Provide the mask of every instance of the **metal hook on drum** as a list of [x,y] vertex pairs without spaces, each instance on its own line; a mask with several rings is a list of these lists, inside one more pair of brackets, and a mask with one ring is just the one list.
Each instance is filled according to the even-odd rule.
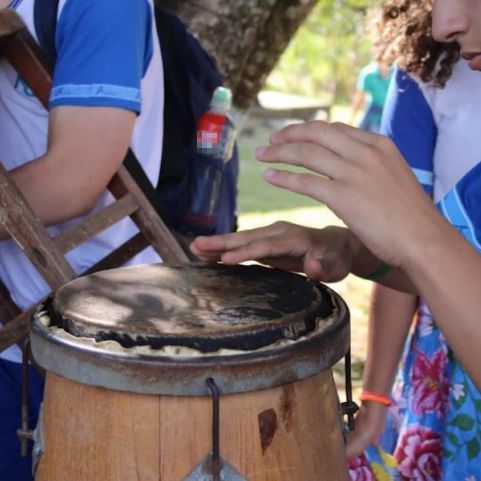
[[220,391],[213,378],[206,379],[206,385],[210,392],[212,399],[212,450],[194,469],[183,481],[249,481],[239,473],[226,461],[220,455]]
[[343,422],[344,428],[344,432],[354,431],[355,427],[355,420],[354,416],[359,409],[359,406],[353,401],[352,396],[352,388],[351,365],[351,351],[349,350],[345,357],[345,381],[346,401],[340,404],[341,413],[343,420],[346,415],[347,417],[347,422]]

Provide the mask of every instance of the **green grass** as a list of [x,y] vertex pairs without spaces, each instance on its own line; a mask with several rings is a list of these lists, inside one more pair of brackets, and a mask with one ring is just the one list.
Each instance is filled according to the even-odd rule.
[[[267,166],[255,160],[254,153],[256,148],[262,145],[267,145],[269,136],[272,130],[263,125],[256,125],[252,134],[248,136],[244,135],[240,138],[239,144],[240,158],[239,199],[240,212],[244,214],[256,212],[264,212],[294,209],[304,207],[314,207],[319,205],[313,200],[307,198],[287,191],[283,191],[270,185],[263,179],[262,174]],[[297,170],[290,167],[288,170]]]
[[[248,122],[249,134],[241,135],[239,139],[240,163],[239,194],[239,204],[241,216],[256,213],[268,213],[273,211],[294,210],[303,209],[303,217],[306,218],[306,208],[312,209],[312,224],[317,225],[317,213],[321,208],[318,202],[303,196],[276,188],[267,183],[262,177],[262,173],[266,169],[266,165],[255,160],[255,149],[260,146],[268,144],[270,134],[276,129],[264,122],[252,118]],[[332,108],[331,121],[345,121],[348,117],[350,108],[343,106],[337,106]],[[297,171],[303,171],[289,166],[288,170]]]

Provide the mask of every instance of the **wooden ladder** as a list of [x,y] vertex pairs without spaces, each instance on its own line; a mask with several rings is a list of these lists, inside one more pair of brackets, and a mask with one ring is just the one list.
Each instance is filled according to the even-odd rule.
[[[64,256],[67,252],[129,215],[138,228],[139,233],[81,275],[100,270],[119,267],[150,244],[165,262],[188,262],[188,258],[123,164],[107,187],[116,199],[114,203],[85,217],[82,221],[52,239],[47,229],[35,215],[1,163],[0,158],[0,222],[21,248],[53,291],[78,276]],[[16,12],[10,8],[0,12],[0,55],[11,64],[44,106],[47,107],[52,84],[51,67],[42,52]],[[0,319],[4,326],[0,331],[0,352],[25,337],[28,332],[30,317],[35,305],[23,312],[14,303],[4,285],[0,283]]]

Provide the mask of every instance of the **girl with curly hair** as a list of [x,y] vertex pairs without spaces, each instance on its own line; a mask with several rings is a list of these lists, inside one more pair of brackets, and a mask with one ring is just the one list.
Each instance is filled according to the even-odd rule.
[[[370,466],[380,450],[371,444],[380,439],[381,447],[394,454],[397,469],[391,469],[399,479],[481,481],[481,459],[479,455],[481,436],[481,396],[449,347],[423,299],[378,285],[373,288],[369,313],[369,332],[368,355],[364,376],[361,408],[357,418],[357,429],[348,440],[348,455],[351,459],[351,474],[354,481],[362,470],[374,479],[376,475]],[[470,69],[466,60],[459,60],[459,45],[455,43],[438,43],[431,36],[431,2],[404,0],[387,3],[384,7],[379,45],[385,46],[380,55],[398,66],[385,111],[383,130],[397,145],[427,193],[441,206],[445,195],[481,159],[481,138],[473,130],[477,124],[481,103],[481,76]],[[395,386],[391,389],[404,345],[404,355]],[[409,333],[414,315],[416,320]]]

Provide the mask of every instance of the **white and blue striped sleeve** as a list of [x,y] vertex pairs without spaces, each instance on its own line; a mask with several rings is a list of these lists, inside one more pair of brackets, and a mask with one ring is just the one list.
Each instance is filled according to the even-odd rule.
[[433,158],[437,135],[437,128],[432,111],[419,85],[404,71],[397,69],[392,79],[383,113],[381,132],[391,138],[407,161],[426,192],[432,195],[434,179],[433,168]]
[[50,100],[50,108],[61,106],[89,106],[116,107],[141,112],[141,81],[152,56],[152,45],[151,10],[146,0],[67,0],[59,18],[56,34],[57,59],[54,74],[54,83]]

